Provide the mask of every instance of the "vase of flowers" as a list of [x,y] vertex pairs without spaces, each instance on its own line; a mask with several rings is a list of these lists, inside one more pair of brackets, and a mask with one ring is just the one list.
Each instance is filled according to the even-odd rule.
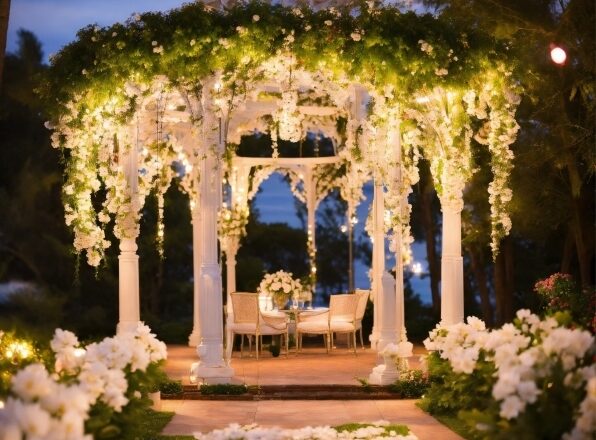
[[281,270],[271,274],[266,274],[260,284],[259,288],[260,292],[264,293],[272,298],[278,309],[283,309],[290,298],[297,296],[302,292],[302,286],[299,280],[293,278],[293,274]]

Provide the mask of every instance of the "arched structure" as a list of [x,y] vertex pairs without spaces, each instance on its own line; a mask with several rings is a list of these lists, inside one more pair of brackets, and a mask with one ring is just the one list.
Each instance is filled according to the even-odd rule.
[[[252,1],[219,11],[195,2],[165,15],[148,13],[108,28],[89,27],[79,32],[79,40],[63,49],[53,62],[43,92],[55,111],[52,123],[54,146],[66,149],[67,163],[64,192],[66,221],[74,230],[76,251],[85,253],[90,264],[98,265],[107,246],[104,231],[113,219],[115,235],[120,241],[120,329],[139,322],[138,258],[136,248],[138,221],[146,194],[156,191],[161,216],[165,191],[175,179],[189,196],[193,225],[195,303],[195,327],[190,339],[198,344],[199,362],[193,374],[208,381],[226,381],[234,372],[223,357],[222,282],[217,256],[218,220],[222,247],[230,257],[234,256],[244,229],[250,179],[257,179],[267,171],[251,172],[255,165],[233,155],[241,134],[257,130],[270,132],[273,142],[272,167],[289,166],[276,150],[277,138],[297,142],[309,131],[320,131],[334,140],[338,155],[333,160],[345,173],[327,185],[338,186],[352,211],[362,197],[362,183],[373,178],[375,195],[372,221],[375,324],[371,340],[378,349],[398,339],[403,327],[403,264],[410,244],[408,195],[418,178],[417,162],[424,155],[430,162],[443,213],[442,318],[447,324],[463,320],[463,265],[461,253],[461,215],[464,186],[474,170],[471,149],[488,146],[494,178],[489,187],[494,253],[510,226],[507,208],[512,193],[507,186],[512,157],[509,147],[518,131],[514,116],[519,97],[505,45],[475,32],[464,32],[452,23],[366,2],[349,3],[339,8],[287,7]],[[385,273],[385,238],[389,233],[397,259],[396,280]],[[312,167],[303,169],[306,204],[316,205]],[[222,209],[222,177],[233,186],[230,205]],[[158,226],[158,242],[163,236],[163,226]]]

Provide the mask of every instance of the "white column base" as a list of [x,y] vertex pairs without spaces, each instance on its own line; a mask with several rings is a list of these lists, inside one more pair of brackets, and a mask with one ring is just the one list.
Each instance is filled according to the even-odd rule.
[[399,379],[399,372],[396,367],[394,359],[388,356],[386,356],[383,363],[373,368],[371,373],[369,376],[369,383],[373,385],[387,385],[391,384],[395,382]]
[[200,343],[200,333],[198,329],[193,329],[192,333],[189,335],[188,342],[188,346],[193,347],[197,347]]
[[120,334],[124,332],[131,332],[136,330],[141,322],[141,321],[136,320],[138,321],[122,321],[117,324],[117,334]]
[[463,258],[460,256],[451,256],[447,255],[442,257],[441,270],[442,277],[441,282],[441,321],[448,325],[463,322],[464,318],[463,277]]
[[203,366],[200,362],[196,362],[191,365],[190,377],[192,383],[197,383],[198,386],[205,384],[227,384],[231,382],[235,371],[229,366],[225,365],[213,367],[214,366]]

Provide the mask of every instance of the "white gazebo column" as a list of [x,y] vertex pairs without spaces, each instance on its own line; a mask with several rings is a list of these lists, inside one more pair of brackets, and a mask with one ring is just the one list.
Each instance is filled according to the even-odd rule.
[[[311,164],[304,167],[304,185],[307,213],[307,239],[312,247],[312,255],[309,255],[310,259],[310,265],[311,277],[316,280],[316,216],[317,198],[316,183],[314,179],[314,168]],[[312,294],[315,291],[316,285],[312,285]],[[307,249],[307,253],[311,251],[311,249]]]
[[[393,231],[394,236],[396,269],[395,280],[395,327],[396,341],[401,341],[405,334],[404,286],[403,243],[402,229],[401,226]],[[389,142],[393,147],[393,151],[395,162],[392,172],[393,183],[398,190],[400,194],[403,194],[403,175],[402,152],[400,127],[401,120],[395,115],[395,121],[389,133]],[[405,218],[404,211],[407,204],[407,194],[399,199],[399,206],[395,208],[401,213],[400,218]]]
[[203,120],[204,132],[203,157],[201,162],[200,201],[201,223],[200,246],[201,262],[199,284],[199,305],[200,343],[196,350],[200,359],[191,369],[191,375],[200,383],[229,383],[233,375],[233,369],[228,366],[223,355],[223,309],[221,269],[218,262],[217,215],[221,203],[222,193],[222,186],[221,165],[218,161],[217,155],[223,150],[224,138],[221,119],[217,120],[214,116],[209,87],[206,86],[203,97],[205,111]]
[[200,344],[200,297],[199,293],[200,289],[200,281],[201,259],[200,242],[201,226],[200,201],[192,210],[192,222],[193,244],[193,330],[189,337],[189,346],[195,347]]
[[138,154],[135,141],[125,153],[121,159],[127,181],[130,198],[130,204],[125,208],[129,210],[126,228],[123,232],[125,236],[120,239],[119,272],[119,321],[117,327],[117,333],[136,329],[140,321],[139,286],[139,258],[136,252],[137,248],[136,239],[138,235],[138,225],[133,222],[138,206]]
[[382,279],[385,268],[384,215],[384,192],[381,180],[379,176],[375,176],[374,184],[373,207],[373,225],[372,280],[373,312],[373,324],[372,333],[369,338],[372,348],[376,349],[380,338],[381,324],[380,305],[383,287],[382,286]]
[[441,319],[444,324],[451,324],[462,322],[464,318],[463,271],[463,259],[461,253],[461,213],[463,206],[461,195],[459,200],[449,200],[445,198],[441,198],[442,220],[442,250],[441,273]]
[[227,310],[228,316],[233,313],[231,301],[231,293],[236,292],[236,257],[239,247],[239,239],[236,237],[228,237],[225,244],[221,245],[225,246],[226,266],[226,276]]

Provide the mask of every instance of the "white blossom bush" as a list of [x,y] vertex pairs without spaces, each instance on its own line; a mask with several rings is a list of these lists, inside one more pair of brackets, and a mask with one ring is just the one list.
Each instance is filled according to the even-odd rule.
[[123,332],[113,337],[83,347],[73,332],[57,329],[50,343],[54,356],[53,366],[48,367],[38,362],[30,364],[16,372],[12,377],[10,391],[3,409],[0,409],[0,439],[71,440],[85,440],[95,438],[135,438],[141,421],[143,412],[149,405],[147,393],[163,375],[159,367],[167,355],[165,344],[157,339],[146,325],[141,324],[133,331]]
[[432,352],[429,358],[429,371],[432,385],[422,404],[433,413],[458,413],[459,417],[468,423],[473,431],[483,438],[516,438],[533,439],[566,438],[573,439],[592,438],[596,433],[596,418],[593,410],[596,403],[595,387],[596,367],[593,362],[595,350],[594,335],[580,328],[568,328],[552,317],[541,319],[527,310],[519,310],[515,321],[495,330],[487,330],[483,322],[476,317],[468,317],[467,322],[448,326],[438,325],[425,341],[426,348]]
[[409,440],[416,440],[418,437],[411,433],[408,428],[402,425],[392,425],[385,421],[379,421],[369,424],[355,424],[336,427],[325,426],[313,427],[306,427],[298,429],[282,429],[277,427],[269,428],[261,427],[255,424],[242,426],[238,424],[230,424],[227,428],[215,430],[205,434],[199,433],[193,434],[197,440],[246,440],[251,439],[274,440],[330,440],[339,439],[343,440],[360,439]]

